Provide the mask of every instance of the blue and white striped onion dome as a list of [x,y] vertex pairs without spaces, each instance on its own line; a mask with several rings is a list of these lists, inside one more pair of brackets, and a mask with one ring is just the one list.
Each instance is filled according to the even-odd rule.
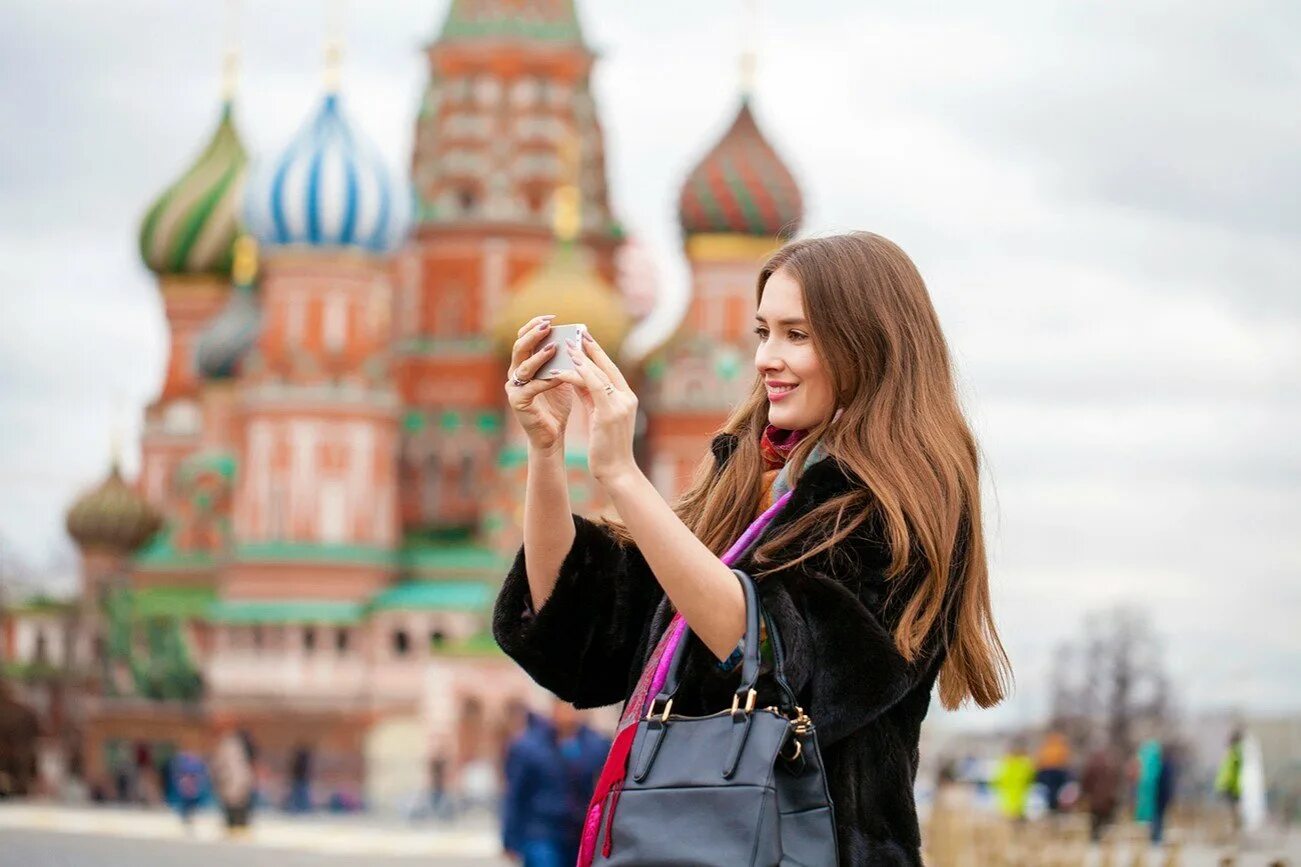
[[281,157],[261,167],[249,187],[245,222],[263,245],[307,245],[323,247],[353,246],[375,251],[386,251],[397,241],[405,214],[404,199],[396,195],[387,169],[377,150],[351,127],[343,113],[337,93],[328,93],[314,117],[299,131]]

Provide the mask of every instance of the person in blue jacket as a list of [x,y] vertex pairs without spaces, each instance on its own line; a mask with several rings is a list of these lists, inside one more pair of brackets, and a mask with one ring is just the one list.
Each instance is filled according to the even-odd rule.
[[182,751],[175,754],[169,762],[170,790],[172,801],[188,831],[192,826],[192,817],[194,812],[208,800],[210,792],[210,778],[206,764],[198,755],[187,751]]
[[506,788],[502,806],[503,847],[509,857],[522,861],[524,867],[568,867],[576,862],[583,821],[596,780],[610,746],[610,740],[583,723],[580,713],[567,702],[555,699],[550,719],[528,710],[524,729],[508,749],[505,766]]

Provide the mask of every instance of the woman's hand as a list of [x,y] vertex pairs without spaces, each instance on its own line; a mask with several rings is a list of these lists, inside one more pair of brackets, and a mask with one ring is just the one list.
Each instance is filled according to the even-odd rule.
[[638,400],[618,368],[590,334],[584,331],[578,344],[568,343],[567,349],[574,361],[577,370],[559,372],[556,377],[576,387],[587,411],[589,420],[588,457],[589,468],[594,478],[606,486],[628,474],[640,472],[633,457],[633,446]]
[[[547,337],[554,314],[535,317],[520,328],[512,353],[511,366],[505,388],[510,405],[533,446],[542,450],[552,450],[563,446],[564,433],[572,406],[574,387],[558,377],[546,379],[534,377],[554,358],[555,345],[538,350],[537,346]],[[521,386],[513,385],[509,379],[516,377],[526,382]]]

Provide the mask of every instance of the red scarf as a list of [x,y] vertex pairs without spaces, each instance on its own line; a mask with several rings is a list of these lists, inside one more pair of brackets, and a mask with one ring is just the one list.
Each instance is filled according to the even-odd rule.
[[808,433],[808,429],[790,430],[781,429],[772,424],[768,424],[762,434],[760,442],[760,447],[767,469],[779,469],[785,464],[791,453],[798,444]]

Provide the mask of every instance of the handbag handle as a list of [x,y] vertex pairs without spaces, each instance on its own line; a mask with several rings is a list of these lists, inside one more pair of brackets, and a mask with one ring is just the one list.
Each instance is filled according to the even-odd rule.
[[[763,611],[758,599],[753,579],[743,570],[732,568],[742,586],[745,604],[745,626],[741,681],[736,692],[733,709],[753,710],[754,702],[752,696],[760,671],[759,618],[763,614],[769,633],[769,638],[774,651],[774,674],[779,687],[782,710],[789,713],[796,709],[795,697],[784,675],[784,655],[775,623]],[[691,632],[689,625],[683,623],[683,633],[673,654],[663,687],[650,706],[652,716],[656,707],[662,705],[667,717],[668,705],[680,687],[680,674]]]

